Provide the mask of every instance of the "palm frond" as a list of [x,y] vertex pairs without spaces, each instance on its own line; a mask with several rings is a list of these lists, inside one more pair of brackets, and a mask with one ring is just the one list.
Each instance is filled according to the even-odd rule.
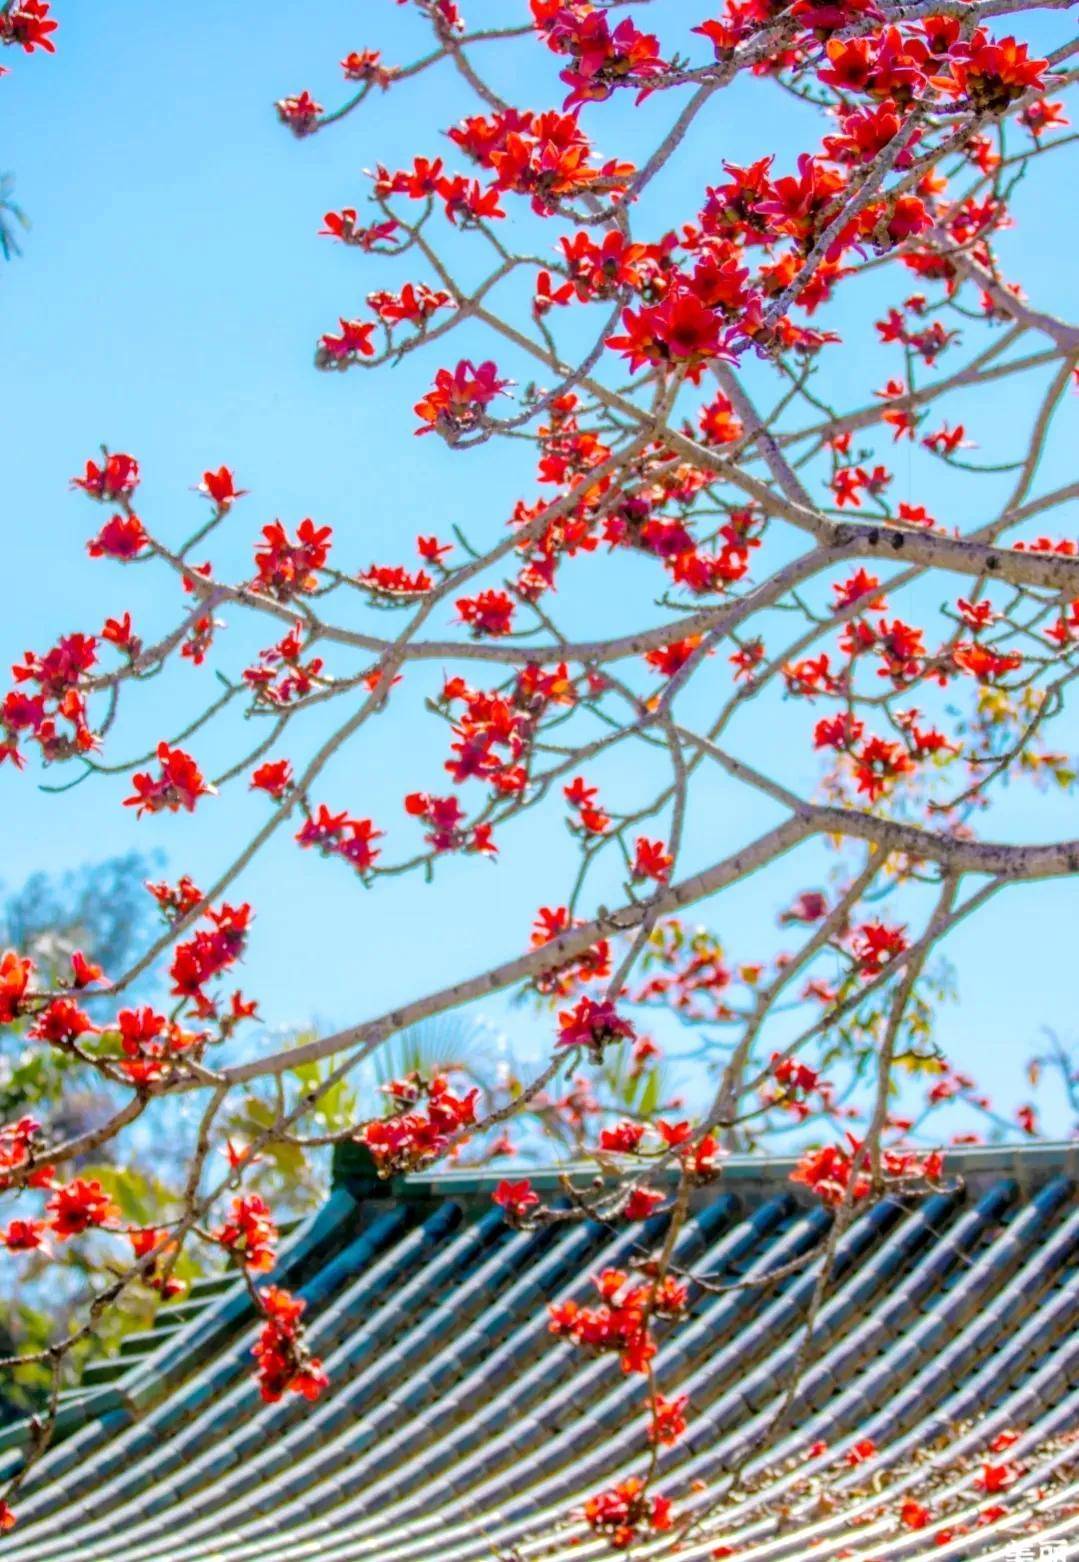
[[17,235],[19,230],[25,231],[29,229],[29,219],[14,198],[14,177],[10,173],[0,175],[0,252],[5,260],[22,254]]

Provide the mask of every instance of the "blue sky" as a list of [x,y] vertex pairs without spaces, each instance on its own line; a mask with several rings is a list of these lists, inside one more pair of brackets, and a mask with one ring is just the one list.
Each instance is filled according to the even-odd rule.
[[[4,427],[6,601],[0,655],[9,659],[130,605],[146,632],[172,621],[176,601],[153,574],[89,561],[82,546],[100,517],[66,482],[101,442],[136,453],[145,471],[139,509],[153,528],[178,539],[197,521],[201,501],[190,491],[205,467],[227,462],[251,494],[234,513],[217,557],[242,572],[256,529],[275,516],[333,524],[341,563],[407,561],[415,534],[462,526],[480,541],[497,537],[516,495],[534,493],[525,446],[454,456],[433,439],[413,439],[411,405],[441,360],[421,354],[379,377],[319,375],[310,366],[314,340],[390,277],[317,233],[324,210],[363,202],[362,168],[445,149],[437,131],[473,107],[446,71],[381,96],[334,132],[296,143],[274,120],[273,100],[305,86],[329,106],[343,95],[336,61],[350,49],[378,45],[390,62],[409,60],[424,44],[416,20],[388,0],[325,0],[317,7],[235,0],[204,26],[188,10],[97,0],[94,6],[60,4],[57,57],[17,58],[0,88],[4,157],[33,222],[23,257],[0,275],[7,410]],[[564,899],[575,850],[561,829],[522,825],[503,841],[503,862],[446,861],[430,889],[413,879],[386,881],[366,895],[339,866],[300,856],[287,838],[275,842],[242,883],[259,916],[243,980],[275,1022],[340,1025],[517,952],[537,905]],[[1075,883],[1055,883],[1005,894],[949,943],[963,1001],[944,1014],[942,1036],[954,1057],[1004,1098],[1017,1096],[1020,1066],[1043,1024],[1074,1035]],[[206,880],[263,816],[257,800],[235,791],[186,818],[134,821],[118,780],[57,798],[0,771],[4,882],[138,847],[165,849],[171,870]],[[418,713],[418,679],[356,750],[334,762],[322,789],[328,802],[375,816],[402,854],[417,841],[400,811],[404,790],[439,787],[445,733]],[[742,164],[771,150],[793,163],[805,110],[760,85],[727,94],[712,124],[673,164],[662,207],[642,213],[642,226],[687,219],[724,159]],[[1064,255],[1076,252],[1079,218],[1052,206],[1035,178],[1016,202],[1022,225],[1004,241],[1008,262],[1040,305],[1067,310]],[[821,860],[806,859],[805,874],[752,881],[708,915],[738,958],[775,948],[775,913],[791,890],[820,878]],[[560,604],[602,634],[624,627],[627,601],[647,605],[653,582],[636,563],[598,556]],[[184,667],[123,715],[108,758],[122,760],[199,707],[207,681]],[[695,811],[686,851],[707,862],[774,820],[768,809],[708,780]],[[897,483],[962,526],[1003,490],[945,474],[917,452],[896,459]],[[1074,801],[1015,787],[995,814],[991,832],[1031,840],[1078,834]],[[772,755],[789,784],[811,791],[817,771],[810,755],[762,709],[739,728],[741,752]],[[1029,409],[1007,388],[964,405],[987,459],[998,459]],[[540,107],[560,101],[558,81],[537,48],[495,60],[505,82],[523,59],[532,75],[521,94]],[[527,1054],[542,1046],[548,1024],[496,1000],[482,1011]],[[616,148],[605,141],[602,111],[593,119],[600,146],[634,156],[668,120],[671,105],[655,99]],[[838,354],[830,372],[860,399],[899,365]],[[689,48],[688,31],[707,8],[673,0],[648,11],[665,44]],[[870,282],[831,324],[862,341],[879,296]],[[603,776],[615,801],[638,798],[648,779],[635,760]],[[247,740],[233,728],[198,745],[208,768],[235,757]],[[1065,441],[1040,474],[1038,489],[1071,476]],[[471,4],[470,19],[505,18],[510,5]],[[1050,18],[1036,20],[1035,43],[1056,42]],[[484,350],[479,339],[460,337],[453,353]],[[1056,741],[1077,747],[1074,723]],[[1063,1107],[1045,1126],[1064,1127]]]

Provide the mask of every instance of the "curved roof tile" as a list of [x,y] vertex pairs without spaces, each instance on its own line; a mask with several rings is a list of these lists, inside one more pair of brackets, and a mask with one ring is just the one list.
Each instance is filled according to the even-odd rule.
[[[590,1274],[662,1235],[664,1217],[621,1232],[590,1222],[516,1233],[489,1204],[494,1178],[463,1174],[411,1178],[377,1189],[343,1157],[336,1189],[320,1213],[293,1234],[273,1278],[306,1297],[309,1344],[325,1361],[331,1387],[319,1402],[261,1403],[249,1371],[256,1322],[242,1284],[205,1282],[116,1359],[95,1365],[64,1405],[56,1442],[20,1490],[19,1524],[4,1550],[13,1562],[491,1562],[569,1562],[609,1556],[605,1543],[567,1515],[594,1491],[640,1468],[645,1450],[642,1381],[550,1339],[545,1303],[588,1293]],[[952,1154],[955,1188],[914,1200],[886,1199],[856,1217],[837,1243],[832,1279],[806,1361],[804,1324],[832,1217],[789,1185],[790,1161],[731,1160],[717,1191],[701,1191],[675,1250],[676,1262],[709,1281],[694,1287],[690,1316],[664,1336],[656,1364],[663,1391],[692,1395],[688,1435],[661,1455],[662,1489],[703,1510],[723,1498],[721,1514],[680,1540],[679,1558],[709,1558],[722,1539],[742,1562],[996,1558],[1004,1562],[1032,1503],[1040,1509],[1037,1549],[1054,1540],[1079,1554],[1079,1297],[1075,1151],[1061,1146]],[[951,1519],[985,1508],[960,1465],[1004,1427],[1018,1430],[1025,1471],[1006,1495],[1004,1516],[952,1540],[898,1528],[858,1470],[835,1465],[837,1450],[871,1436],[892,1503],[933,1468]],[[783,1434],[765,1450],[764,1438],[784,1405]],[[10,1473],[19,1455],[9,1434],[0,1459]],[[814,1463],[804,1452],[818,1438],[831,1450]],[[806,1500],[806,1477],[819,1470],[818,1497]],[[633,1555],[669,1555],[657,1539]],[[554,1172],[532,1180],[557,1190]]]

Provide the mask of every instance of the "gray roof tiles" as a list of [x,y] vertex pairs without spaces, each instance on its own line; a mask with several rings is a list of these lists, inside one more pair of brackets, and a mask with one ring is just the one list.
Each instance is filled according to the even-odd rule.
[[[545,1302],[588,1293],[591,1272],[625,1262],[641,1233],[586,1223],[514,1233],[489,1204],[494,1177],[452,1173],[373,1188],[344,1164],[341,1184],[321,1212],[294,1235],[274,1277],[305,1295],[310,1347],[325,1360],[331,1387],[319,1402],[261,1403],[249,1370],[255,1323],[243,1286],[205,1286],[180,1308],[162,1309],[165,1326],[126,1361],[86,1374],[89,1393],[68,1402],[66,1434],[31,1473],[18,1502],[19,1525],[5,1546],[6,1562],[368,1562],[482,1562],[516,1553],[528,1562],[608,1556],[605,1544],[567,1516],[590,1493],[643,1466],[645,1381],[549,1337]],[[848,1515],[815,1511],[804,1497],[808,1444],[874,1437],[897,1496],[919,1478],[909,1459],[943,1435],[942,1482],[974,1513],[985,1503],[950,1466],[1013,1424],[1036,1462],[1006,1497],[1011,1507],[1036,1497],[1052,1465],[1058,1480],[1045,1494],[1047,1534],[1079,1543],[1079,1517],[1068,1511],[1068,1472],[1079,1445],[1051,1441],[1079,1429],[1079,1216],[1071,1151],[1041,1147],[950,1155],[947,1168],[964,1174],[954,1189],[915,1200],[888,1199],[858,1215],[838,1244],[832,1287],[815,1323],[813,1351],[777,1447],[760,1450],[797,1362],[829,1214],[787,1183],[791,1162],[731,1162],[717,1188],[698,1193],[675,1260],[719,1287],[695,1290],[689,1318],[665,1331],[657,1363],[661,1390],[692,1395],[688,1435],[662,1454],[660,1486],[684,1509],[722,1495],[735,1458],[764,1484],[726,1501],[722,1532],[741,1562],[797,1562],[852,1547],[855,1559],[1004,1557],[1008,1530],[993,1525],[944,1546],[874,1515],[881,1499],[862,1494],[865,1472],[819,1461],[825,1481],[867,1515],[866,1527],[850,1531]],[[684,1539],[679,1558],[707,1557],[722,1537]],[[799,1256],[806,1262],[773,1284],[752,1284]],[[781,1527],[776,1510],[785,1493],[794,1517]]]

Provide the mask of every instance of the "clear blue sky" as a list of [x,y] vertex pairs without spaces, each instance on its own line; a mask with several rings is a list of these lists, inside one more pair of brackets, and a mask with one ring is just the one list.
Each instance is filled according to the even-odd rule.
[[[430,354],[378,377],[317,375],[310,364],[314,339],[390,279],[374,265],[316,235],[324,210],[363,202],[362,168],[445,149],[437,131],[472,106],[446,72],[382,96],[334,132],[297,143],[275,123],[273,100],[305,86],[329,106],[343,94],[336,61],[350,49],[377,44],[389,61],[409,60],[424,42],[414,17],[386,0],[331,0],[303,9],[280,0],[237,0],[198,20],[186,9],[99,0],[93,6],[60,3],[57,57],[17,58],[0,88],[4,159],[33,222],[24,257],[0,275],[7,404],[3,427],[5,603],[0,650],[5,661],[130,605],[146,631],[172,621],[175,599],[155,594],[160,577],[87,560],[83,545],[99,517],[66,483],[101,441],[137,454],[146,475],[139,506],[151,527],[180,538],[200,512],[190,489],[206,466],[227,462],[251,494],[236,511],[219,559],[241,572],[256,529],[275,516],[332,523],[342,564],[407,561],[415,534],[463,525],[482,541],[498,536],[514,496],[535,492],[520,448],[453,457],[435,439],[413,439],[411,405],[437,365]],[[503,862],[447,861],[430,890],[414,880],[384,882],[366,896],[345,873],[278,840],[243,882],[260,915],[243,979],[279,1023],[345,1023],[517,951],[538,903],[562,900],[574,863],[569,839],[523,825],[503,839]],[[1044,1023],[1075,1033],[1074,940],[1079,891],[1071,882],[1006,894],[950,943],[963,1001],[945,1013],[943,1035],[954,1056],[1003,1097],[1017,1097],[1019,1066]],[[0,771],[4,882],[138,847],[163,847],[172,870],[208,879],[262,812],[241,792],[203,805],[195,818],[137,821],[119,805],[121,785],[89,784],[63,800]],[[439,786],[445,734],[417,715],[419,683],[377,724],[379,738],[334,765],[323,788],[327,802],[374,815],[401,853],[417,840],[400,811],[404,790]],[[757,86],[729,94],[707,131],[671,171],[672,210],[654,214],[656,224],[687,218],[724,158],[741,164],[772,150],[793,162],[801,111],[780,95]],[[1079,242],[1076,214],[1020,194],[1021,226],[1004,250],[1030,294],[1046,307],[1068,308],[1063,263]],[[710,917],[738,958],[775,946],[774,915],[797,875],[752,882]],[[120,760],[197,708],[206,681],[186,667],[123,719],[108,757]],[[709,782],[688,838],[692,856],[709,861],[771,819],[767,811]],[[1075,801],[1014,789],[993,828],[1030,840],[1079,833]],[[653,583],[603,556],[586,583],[592,625],[601,633],[623,624],[622,601]],[[961,480],[941,486],[917,452],[901,475],[911,494],[966,525],[982,513],[983,489]],[[771,746],[788,782],[810,791],[816,772],[804,745],[777,741],[773,718],[762,711],[739,730],[746,753]],[[976,438],[995,460],[1024,414],[1004,390],[970,405]],[[691,48],[688,30],[709,7],[672,0],[648,11],[667,47]],[[548,1025],[495,1001],[483,1012],[512,1031],[525,1054],[541,1045]],[[561,101],[561,89],[539,50],[531,49],[527,93],[537,108]],[[861,358],[855,372],[859,399],[899,366]],[[655,99],[640,120],[640,148],[667,119],[671,106]],[[470,21],[525,12],[523,4],[473,2]],[[221,737],[196,745],[209,768],[237,751]],[[1046,465],[1039,487],[1070,476],[1066,447]],[[851,332],[874,311],[870,294],[844,322]],[[612,773],[628,801],[640,781]],[[851,359],[837,356],[835,375],[852,374]],[[1055,42],[1050,17],[1034,41]],[[800,882],[820,877],[810,861]]]

